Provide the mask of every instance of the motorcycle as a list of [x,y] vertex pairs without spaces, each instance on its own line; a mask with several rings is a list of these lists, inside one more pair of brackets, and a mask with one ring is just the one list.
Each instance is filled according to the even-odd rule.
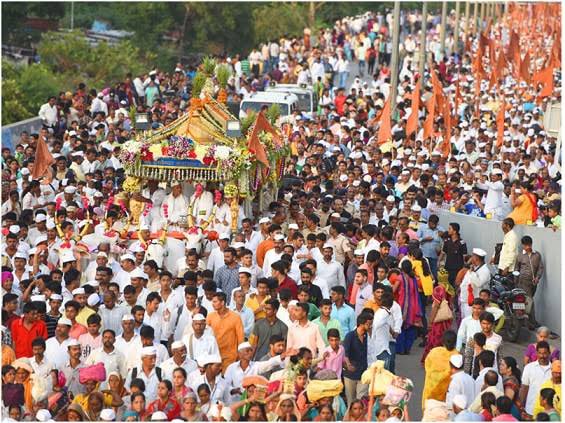
[[493,302],[496,302],[500,309],[504,312],[504,316],[506,323],[506,335],[511,342],[516,342],[519,336],[521,328],[528,317],[526,313],[526,306],[527,304],[526,293],[523,289],[515,287],[515,281],[517,276],[519,276],[519,272],[514,272],[509,275],[504,275],[496,274],[491,277],[490,284],[491,298]]

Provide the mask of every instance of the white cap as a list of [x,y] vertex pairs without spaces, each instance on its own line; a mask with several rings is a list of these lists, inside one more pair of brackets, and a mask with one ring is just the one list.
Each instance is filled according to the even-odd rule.
[[33,302],[37,301],[44,302],[45,302],[46,298],[45,295],[32,295],[30,299]]
[[207,319],[201,313],[197,313],[192,317],[192,321],[204,321]]
[[36,414],[36,420],[42,422],[46,422],[52,419],[52,416],[50,412],[46,409],[39,409]]
[[322,249],[331,248],[333,251],[334,247],[333,245],[329,243],[326,243],[324,244]]
[[146,223],[141,223],[139,227],[139,230],[150,230],[150,228],[148,224]]
[[65,317],[61,317],[57,322],[57,325],[63,325],[72,326],[72,324],[71,320]]
[[335,212],[331,214],[330,217],[335,218],[341,218],[341,215],[338,213]]
[[467,400],[465,396],[466,395],[459,394],[454,396],[452,401],[453,405],[454,405],[461,409],[465,409],[467,406]]
[[76,187],[72,186],[68,186],[64,188],[64,193],[70,194],[74,194],[76,191]]
[[283,241],[285,239],[284,235],[280,234],[276,234],[274,237],[274,240],[277,241]]
[[73,296],[78,295],[84,295],[85,293],[85,292],[84,288],[80,287],[73,290],[72,293]]
[[36,246],[43,242],[47,242],[48,240],[46,235],[39,235],[35,240],[34,245]]
[[296,223],[292,223],[288,225],[288,228],[291,229],[298,230],[299,228],[297,224]]
[[149,346],[147,347],[143,347],[141,350],[141,355],[142,357],[145,356],[157,355],[157,349],[153,346]]
[[235,249],[240,249],[245,247],[245,244],[242,242],[235,242],[230,246]]
[[360,186],[360,181],[358,180],[354,180],[352,183],[353,186],[356,187]]
[[11,225],[9,228],[9,232],[14,233],[12,234],[17,234],[19,233],[21,228],[20,227],[19,225]]
[[29,168],[25,167],[21,169],[21,174],[24,176],[26,176],[30,174]]
[[68,250],[64,250],[62,254],[61,255],[61,260],[62,264],[64,264],[69,262],[76,261],[76,259],[73,254],[72,251]]
[[368,182],[366,183],[371,183],[372,179],[372,178],[369,174],[363,176],[363,181]]
[[391,202],[395,202],[395,197],[391,195],[390,195],[386,197],[386,201]]
[[55,229],[56,225],[54,221],[52,220],[48,220],[46,224],[46,228],[50,230]]
[[136,267],[131,273],[130,271],[130,279],[133,278],[135,278],[148,279],[148,278],[147,274],[140,269]]
[[108,257],[107,253],[103,252],[104,251],[99,251],[96,255],[96,257],[101,257],[108,258]]
[[21,251],[17,251],[14,256],[14,258],[27,260],[28,258],[27,254],[25,252]]
[[221,235],[220,233],[219,239],[222,240],[229,240],[230,238],[230,234],[228,233],[222,233]]
[[463,356],[460,354],[455,354],[450,357],[450,362],[455,368],[460,369],[463,365]]
[[251,269],[247,268],[249,267],[242,267],[244,266],[240,267],[239,268],[238,273],[248,273],[250,276],[252,273]]
[[266,217],[264,217],[260,219],[258,223],[261,224],[266,224],[270,222],[270,219]]
[[172,343],[171,348],[172,350],[179,349],[180,349],[186,346],[185,345],[182,341],[176,341]]
[[364,256],[365,254],[363,250],[361,249],[357,249],[354,251],[354,255],[357,256]]
[[151,416],[151,421],[162,421],[160,420],[168,421],[167,415],[164,412],[160,411],[155,411]]
[[46,221],[47,218],[45,214],[41,213],[35,216],[35,219],[34,219],[36,223],[40,223],[41,222]]
[[49,300],[60,301],[64,300],[63,299],[62,295],[56,293],[52,293],[49,298]]
[[238,351],[241,351],[248,348],[252,349],[252,345],[248,342],[243,342],[238,345]]
[[473,248],[472,253],[472,254],[476,255],[480,257],[484,257],[488,254],[482,249],[478,248]]
[[133,247],[133,248],[128,249],[133,253],[137,253],[146,251],[142,248],[141,244],[136,244]]
[[100,298],[98,294],[94,293],[90,295],[87,300],[87,304],[92,307],[93,307],[99,304],[100,302]]
[[210,355],[205,355],[197,359],[197,363],[199,367],[203,367],[209,364],[219,363],[223,362],[222,361],[221,357],[217,354],[208,354]]
[[348,176],[344,174],[342,174],[341,176],[340,174],[339,180],[342,182],[346,182],[348,180]]
[[100,420],[105,421],[113,421],[116,417],[114,410],[110,409],[103,409],[100,413]]
[[125,314],[122,318],[121,320],[124,321],[130,321],[134,320],[134,316],[130,314]]
[[72,338],[70,338],[68,344],[67,342],[67,347],[81,346],[80,342],[76,339]]
[[128,254],[126,253],[120,257],[120,261],[129,260],[135,262],[136,259],[135,258],[132,254]]
[[414,204],[411,208],[412,211],[415,212],[421,212],[422,210],[422,209],[418,204]]
[[156,70],[153,70],[149,72],[149,75],[152,76],[157,74]]
[[503,175],[503,171],[500,169],[496,168],[491,171],[491,175]]
[[96,191],[93,195],[94,197],[98,197],[103,198],[104,196],[104,194],[102,192],[98,191]]

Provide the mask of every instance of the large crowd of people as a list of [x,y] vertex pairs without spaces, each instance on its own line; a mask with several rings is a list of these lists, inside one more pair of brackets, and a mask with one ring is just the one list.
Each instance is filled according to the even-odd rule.
[[[217,60],[230,66],[227,102],[234,103],[274,82],[312,85],[318,99],[317,112],[307,117],[299,109],[285,119],[291,152],[276,199],[257,214],[245,215],[242,205],[236,229],[232,231],[227,212],[216,215],[210,227],[218,236],[197,245],[180,246],[175,271],[147,257],[147,246],[131,236],[127,205],[107,201],[123,194],[124,170],[119,158],[121,146],[136,135],[130,108],[148,115],[152,130],[165,126],[187,112],[195,69],[179,64],[173,72],[158,70],[128,77],[110,87],[77,87],[49,98],[38,112],[44,124],[39,133],[23,133],[13,151],[2,148],[2,419],[8,421],[390,421],[411,420],[406,402],[413,390],[421,391],[424,421],[474,421],[561,420],[561,369],[559,348],[553,346],[551,330],[536,321],[533,297],[544,275],[544,260],[531,236],[516,236],[515,225],[536,225],[549,231],[561,230],[561,179],[558,141],[543,124],[548,104],[561,101],[560,69],[551,74],[553,90],[542,97],[535,81],[524,81],[509,67],[492,86],[489,75],[477,73],[477,57],[492,74],[495,55],[504,56],[514,41],[512,13],[481,23],[479,31],[449,13],[444,50],[441,45],[441,16],[401,12],[397,97],[389,139],[381,142],[384,114],[391,96],[392,11],[341,19],[333,27],[265,42],[247,56],[225,55]],[[527,293],[528,330],[535,330],[537,339],[518,358],[504,353],[504,313],[490,296],[491,275],[509,277],[518,270],[515,285]],[[152,205],[139,228],[147,236],[168,224],[182,226],[173,218],[188,208],[187,183],[147,181],[135,200]],[[500,222],[500,249],[490,258],[487,245],[467,246],[458,223],[440,226],[440,214],[465,214]],[[526,4],[513,10],[542,32],[540,43],[522,32],[517,51],[539,46],[528,70],[533,75],[546,65],[560,36],[560,28],[548,35],[544,26],[531,17],[538,10]],[[424,384],[414,383],[396,359],[406,355],[425,368]],[[46,145],[54,160],[46,175],[33,176],[40,145]],[[482,37],[497,39],[501,50],[480,56]],[[95,247],[76,241],[76,235],[100,237]],[[427,56],[420,56],[420,32],[425,31]],[[436,100],[445,103],[429,124]],[[546,8],[542,24],[554,25]],[[417,70],[422,59],[427,62],[424,76]]]

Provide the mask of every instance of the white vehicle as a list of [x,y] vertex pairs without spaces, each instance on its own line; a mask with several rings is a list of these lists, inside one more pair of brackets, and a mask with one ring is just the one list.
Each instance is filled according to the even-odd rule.
[[308,85],[288,84],[274,84],[266,87],[266,92],[285,92],[295,94],[298,98],[298,109],[306,115],[307,117],[312,118],[317,111],[318,103],[318,99],[312,87]]
[[298,109],[298,97],[293,94],[285,92],[255,92],[243,98],[240,104],[239,118],[242,119],[246,117],[249,111],[259,112],[263,106],[269,107],[274,104],[277,104],[280,108],[281,117],[290,116],[294,111]]

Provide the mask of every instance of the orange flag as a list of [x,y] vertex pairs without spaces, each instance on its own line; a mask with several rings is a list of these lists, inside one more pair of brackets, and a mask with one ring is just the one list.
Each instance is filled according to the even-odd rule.
[[429,99],[426,105],[427,111],[428,109],[428,114],[425,120],[423,128],[423,139],[425,140],[431,136],[433,132],[433,126],[435,115],[435,111],[436,99],[434,94]]
[[432,69],[431,72],[431,76],[433,91],[433,95],[436,97],[435,100],[436,103],[439,108],[442,109],[443,103],[443,87],[437,75],[436,69]]
[[406,136],[408,137],[417,130],[418,124],[418,120],[420,101],[420,81],[416,82],[416,87],[412,94],[411,101],[411,113],[407,120],[406,129]]
[[543,87],[539,95],[540,99],[541,98],[547,97],[552,95],[554,87],[553,75],[553,71],[551,68],[547,68],[551,70],[552,71],[543,75],[543,79],[540,81],[543,85]]
[[377,137],[378,146],[392,140],[391,116],[390,101],[390,95],[385,104],[381,116],[380,122],[380,126],[378,132],[378,139]]
[[451,152],[451,144],[450,140],[451,136],[451,112],[449,108],[449,101],[445,101],[443,115],[445,122],[445,131],[444,140],[442,146],[442,157],[447,158]]
[[515,68],[518,68],[520,60],[520,40],[518,35],[514,30],[512,32],[508,49],[508,60],[513,64]]
[[530,57],[528,51],[520,64],[520,78],[524,80],[525,82],[529,83],[530,81]]
[[268,168],[270,167],[266,152],[264,147],[259,138],[260,132],[265,131],[271,133],[273,136],[273,142],[280,142],[280,137],[272,127],[262,112],[257,114],[254,126],[253,125],[253,130],[249,138],[248,149],[254,153],[256,157],[257,161],[261,163]]
[[498,73],[497,74],[497,79],[503,78],[504,74],[504,70],[505,70],[507,66],[507,62],[503,52],[499,52],[498,59],[495,67],[494,68],[494,72]]
[[497,134],[497,147],[499,148],[502,146],[503,142],[504,132],[504,128],[505,112],[506,106],[504,98],[503,99],[501,104],[496,118]]
[[38,179],[44,176],[48,175],[49,167],[54,163],[54,159],[49,150],[43,138],[44,137],[39,137],[39,140],[37,144],[34,165],[32,175],[32,179]]
[[541,84],[545,85],[546,84],[548,80],[553,78],[553,70],[551,67],[547,67],[534,73],[533,77],[532,78],[532,82],[535,84]]

